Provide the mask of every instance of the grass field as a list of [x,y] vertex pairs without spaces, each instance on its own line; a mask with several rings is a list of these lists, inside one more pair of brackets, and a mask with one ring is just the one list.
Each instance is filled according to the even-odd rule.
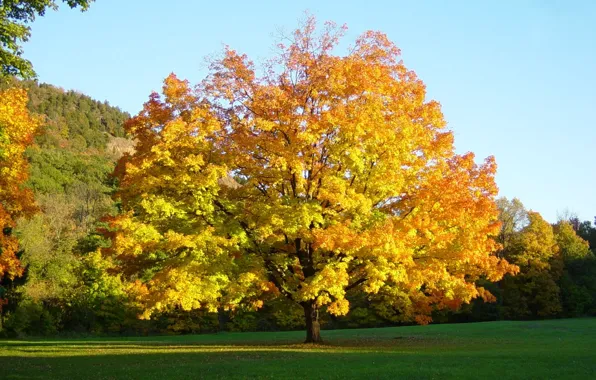
[[259,333],[231,333],[207,335],[130,338],[104,338],[77,340],[46,340],[0,341],[0,379],[116,379],[263,378],[384,379],[406,378],[411,379],[447,378],[500,379],[518,378],[547,379],[596,379],[596,318],[525,322],[498,322],[371,329],[322,331],[326,345],[310,346],[297,343],[302,341],[303,332]]

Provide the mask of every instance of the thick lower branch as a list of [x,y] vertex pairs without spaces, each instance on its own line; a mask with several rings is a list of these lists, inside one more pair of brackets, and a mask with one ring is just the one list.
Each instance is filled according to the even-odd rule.
[[348,291],[362,284],[367,281],[367,278],[362,278],[349,285],[345,288],[345,291]]

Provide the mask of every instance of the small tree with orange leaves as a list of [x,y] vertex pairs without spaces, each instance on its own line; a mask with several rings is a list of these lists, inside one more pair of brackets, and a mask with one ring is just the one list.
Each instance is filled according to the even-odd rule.
[[28,163],[24,155],[25,148],[32,142],[34,134],[40,123],[38,119],[30,115],[27,109],[28,96],[25,90],[19,89],[11,89],[0,92],[0,279],[6,276],[13,278],[22,274],[22,268],[16,254],[18,247],[18,241],[12,233],[16,218],[29,214],[35,210],[35,206],[32,192],[23,188],[23,184],[26,180],[28,175]]
[[399,60],[399,50],[383,33],[367,32],[359,38],[345,57],[332,53],[344,31],[330,23],[317,35],[314,18],[309,18],[302,29],[296,31],[289,46],[279,45],[279,53],[259,76],[247,57],[227,48],[223,57],[212,64],[210,76],[195,89],[172,75],[165,80],[162,96],[153,94],[142,112],[128,123],[128,131],[138,142],[134,153],[121,159],[116,173],[120,179],[123,214],[112,221],[112,247],[105,253],[127,280],[150,316],[152,312],[175,306],[185,308],[232,308],[247,302],[258,307],[268,294],[279,294],[302,306],[307,328],[306,342],[320,342],[319,311],[323,308],[334,315],[345,315],[351,308],[345,294],[351,290],[380,296],[387,305],[406,319],[428,324],[433,309],[458,306],[477,297],[492,299],[492,294],[474,284],[481,276],[496,281],[517,268],[493,255],[498,247],[494,237],[499,231],[494,174],[497,166],[491,157],[479,166],[471,153],[460,155],[454,153],[453,141],[437,102],[426,100],[424,83]]

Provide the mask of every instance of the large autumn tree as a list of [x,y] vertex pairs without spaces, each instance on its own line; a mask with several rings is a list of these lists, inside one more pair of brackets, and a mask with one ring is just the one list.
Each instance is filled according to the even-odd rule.
[[33,194],[30,190],[24,188],[23,185],[28,176],[28,163],[24,155],[25,148],[31,143],[35,132],[41,121],[30,115],[27,109],[28,96],[25,90],[19,89],[0,90],[0,279],[5,276],[12,278],[22,273],[22,268],[16,254],[18,247],[18,242],[12,231],[15,225],[16,218],[30,214],[35,208]]
[[121,187],[122,215],[111,222],[112,248],[105,251],[115,269],[126,278],[147,311],[145,315],[172,307],[223,309],[249,303],[255,306],[278,294],[303,307],[307,331],[306,342],[320,342],[319,310],[342,316],[349,312],[348,291],[363,292],[382,300],[391,313],[426,324],[434,308],[454,308],[479,296],[491,300],[493,296],[474,282],[483,276],[495,282],[517,268],[493,255],[498,247],[494,237],[499,231],[493,157],[478,165],[473,154],[455,154],[452,134],[447,128],[438,102],[427,100],[423,82],[399,60],[400,50],[380,32],[365,32],[343,57],[333,53],[344,30],[329,23],[317,34],[314,18],[309,18],[259,73],[248,57],[228,48],[211,66],[211,74],[196,89],[172,75],[166,79],[162,95],[153,94],[141,113],[128,123],[128,132],[137,140],[136,151],[121,160],[117,171]]

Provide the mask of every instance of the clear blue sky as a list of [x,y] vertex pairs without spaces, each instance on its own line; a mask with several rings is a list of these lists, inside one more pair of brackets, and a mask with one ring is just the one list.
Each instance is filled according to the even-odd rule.
[[499,166],[497,180],[502,196],[520,198],[527,207],[540,212],[548,221],[556,221],[557,213],[568,209],[587,221],[596,215],[596,181],[594,159],[596,140],[596,1],[537,0],[487,1],[274,1],[98,0],[87,13],[62,9],[37,20],[33,25],[33,36],[25,46],[25,56],[32,61],[41,81],[80,91],[100,100],[106,100],[131,113],[137,113],[152,90],[160,90],[162,79],[172,72],[197,84],[205,74],[204,57],[220,52],[225,43],[258,61],[270,55],[275,32],[281,28],[289,31],[296,27],[305,10],[310,10],[320,21],[331,20],[350,27],[345,40],[350,42],[363,31],[371,29],[383,31],[402,49],[404,62],[427,84],[429,97],[440,101],[450,127],[455,133],[458,152],[474,151],[480,159],[494,154]]

